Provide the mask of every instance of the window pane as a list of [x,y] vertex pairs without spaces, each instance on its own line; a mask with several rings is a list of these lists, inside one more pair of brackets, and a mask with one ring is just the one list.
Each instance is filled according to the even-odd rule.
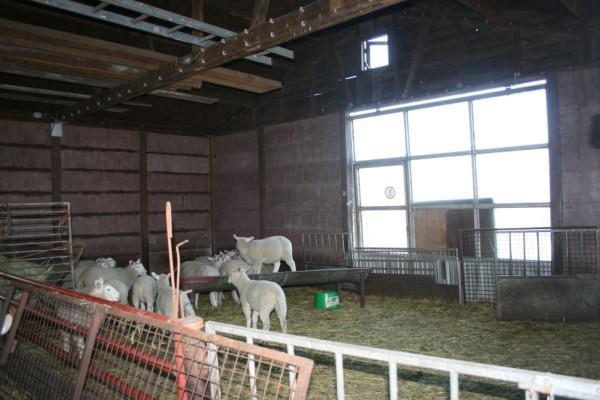
[[394,157],[401,157],[405,155],[404,126],[403,113],[397,113],[373,117],[353,120],[353,130],[355,154],[355,160],[359,161],[363,160],[389,158]]
[[473,199],[472,171],[470,156],[461,156],[459,157],[448,157],[420,160],[412,161],[413,202],[449,200],[468,199]]
[[548,133],[546,107],[546,90],[541,90],[502,96],[479,100],[473,102],[473,111],[476,148],[483,149],[534,144],[548,143]]
[[373,69],[386,66],[389,64],[388,46],[388,35],[382,35],[377,37],[370,39],[364,42],[364,46],[366,54],[363,58],[365,62],[365,65],[363,65],[363,70]]
[[526,202],[550,202],[548,149],[533,150],[477,155],[477,162],[478,191],[480,199],[489,198],[495,203]]
[[361,206],[396,206],[405,204],[404,179],[404,169],[402,165],[395,166],[368,168],[362,168],[358,170],[359,178],[359,197]]
[[[500,232],[496,233],[496,238],[498,257],[505,258],[550,261],[552,256],[552,249],[551,236],[549,232]],[[550,208],[514,208],[512,209],[495,209],[494,214],[497,228],[516,228],[549,227],[551,223],[550,218]]]
[[407,247],[406,216],[406,212],[401,210],[392,210],[372,211],[361,211],[362,247]]
[[464,102],[454,104],[432,107],[412,111],[408,112],[411,155],[417,155],[430,154],[469,150],[470,148],[470,142],[468,104]]

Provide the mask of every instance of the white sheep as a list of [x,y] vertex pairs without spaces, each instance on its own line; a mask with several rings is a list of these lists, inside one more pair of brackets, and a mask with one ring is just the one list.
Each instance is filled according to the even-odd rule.
[[234,234],[233,236],[236,241],[236,247],[243,259],[250,264],[254,273],[261,273],[262,264],[274,263],[274,267],[273,272],[278,272],[281,261],[285,261],[289,266],[292,271],[296,271],[296,266],[293,259],[292,244],[290,240],[283,236],[273,236],[262,239],[255,240],[253,236],[249,237],[239,237]]
[[[235,271],[241,269],[245,272],[249,271],[250,267],[247,263],[240,259],[231,259],[233,260],[228,260],[221,265],[220,270],[220,274],[225,276],[229,276]],[[236,290],[233,290],[232,293],[233,300],[238,304],[240,303],[239,297]]]
[[[157,312],[171,318],[177,317],[173,313],[173,290],[169,284],[169,280],[170,274],[162,274],[158,275],[152,271],[152,277],[157,280],[157,284],[158,292],[156,300],[156,308]],[[183,317],[192,316],[196,316],[194,309],[186,293],[179,290],[179,301],[183,308]]]
[[113,287],[119,292],[120,298],[119,303],[124,305],[128,305],[128,303],[129,289],[127,285],[121,281],[117,279],[110,279],[105,281],[105,284],[109,285]]
[[113,258],[109,257],[103,258],[105,257],[101,257],[96,259],[96,264],[99,266],[106,268],[115,268],[116,266],[116,262]]
[[[120,294],[113,286],[105,283],[101,277],[95,281],[93,286],[86,286],[75,290],[76,291],[113,302],[120,302]],[[65,304],[57,307],[56,316],[74,325],[78,325],[83,327],[88,326],[91,318],[91,313]],[[84,348],[84,338],[79,335],[71,335],[70,333],[61,330],[63,341],[63,350],[69,354],[71,347],[71,337],[77,348],[79,358],[82,359]]]
[[280,322],[282,333],[287,333],[287,322],[286,320],[287,308],[286,298],[283,290],[277,283],[269,281],[251,280],[242,269],[240,269],[231,273],[227,282],[233,284],[239,292],[243,312],[246,318],[246,326],[250,327],[252,321],[252,327],[257,329],[257,322],[259,315],[264,330],[270,330],[270,315],[274,308]]
[[125,284],[128,290],[133,286],[133,284],[138,277],[147,274],[147,272],[140,260],[134,261],[130,260],[128,266],[124,268],[105,268],[96,266],[91,268],[84,272],[80,278],[76,283],[76,287],[80,287],[93,285],[96,280],[101,277],[106,281],[113,280],[118,280]]
[[157,282],[154,278],[148,275],[141,275],[134,283],[131,290],[131,302],[134,307],[147,311],[154,312],[154,304],[158,293]]
[[[193,261],[187,261],[181,264],[182,277],[220,276],[219,267],[229,258],[218,255],[215,257],[207,257],[205,262],[197,259]],[[216,308],[220,306],[222,302],[222,292],[210,292],[210,301],[213,308]],[[198,308],[199,294],[195,292],[194,303],[196,309]]]

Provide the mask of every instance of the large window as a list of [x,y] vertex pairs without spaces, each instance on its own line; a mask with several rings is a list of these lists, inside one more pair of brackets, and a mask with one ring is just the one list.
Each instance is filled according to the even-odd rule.
[[456,247],[455,239],[460,229],[479,228],[534,227],[550,225],[549,164],[545,80],[524,85],[496,88],[478,92],[409,104],[394,105],[372,111],[351,113],[353,161],[355,233],[358,247]]

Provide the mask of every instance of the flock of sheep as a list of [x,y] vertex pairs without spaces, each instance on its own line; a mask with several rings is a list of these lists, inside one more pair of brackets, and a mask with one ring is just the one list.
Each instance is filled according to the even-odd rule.
[[[247,326],[256,328],[259,316],[264,330],[268,330],[270,326],[270,314],[274,309],[279,319],[282,332],[287,332],[287,306],[284,292],[278,284],[270,281],[252,280],[248,277],[247,272],[260,273],[263,264],[273,264],[273,271],[278,272],[281,261],[285,261],[294,272],[296,268],[292,255],[292,242],[283,236],[273,236],[258,240],[251,237],[239,237],[235,235],[236,249],[220,253],[212,257],[204,256],[181,263],[181,276],[186,277],[209,276],[228,276],[228,282],[234,285],[239,293],[232,291],[232,297],[241,307],[246,319]],[[75,290],[110,301],[128,304],[145,311],[157,312],[172,318],[173,289],[169,283],[169,275],[152,273],[149,275],[140,260],[132,261],[125,268],[118,268],[113,258],[99,258],[95,260],[81,260],[74,270]],[[186,292],[178,291],[183,316],[194,316],[195,311]],[[223,294],[218,292],[211,292],[210,297],[211,306],[218,307],[222,304]],[[63,333],[65,352],[70,350],[70,335]],[[83,349],[82,337],[73,339],[81,356]],[[80,317],[79,315],[71,316],[65,311],[59,311],[60,317],[69,320]],[[198,294],[196,294],[195,307],[198,308]]]

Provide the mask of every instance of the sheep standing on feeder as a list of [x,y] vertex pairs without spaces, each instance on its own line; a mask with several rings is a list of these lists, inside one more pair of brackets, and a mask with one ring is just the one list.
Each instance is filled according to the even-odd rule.
[[250,327],[252,321],[252,328],[257,328],[257,322],[259,315],[264,330],[270,330],[270,314],[274,309],[281,324],[281,329],[283,333],[287,333],[287,323],[286,319],[287,311],[287,307],[286,298],[283,290],[277,283],[269,281],[251,280],[241,268],[229,275],[228,282],[236,287],[240,294],[240,298],[243,312],[246,318],[247,327]]
[[139,276],[134,283],[131,290],[131,303],[136,308],[147,311],[154,312],[154,305],[158,292],[157,281],[152,276],[146,275]]
[[[120,294],[113,286],[105,283],[101,277],[95,281],[93,286],[86,286],[75,290],[76,291],[113,302],[120,302]],[[89,324],[92,314],[85,310],[78,309],[73,306],[64,304],[57,307],[56,313],[57,317],[62,319],[74,325],[79,325],[84,327]],[[63,338],[63,350],[68,353],[70,352],[72,338],[77,348],[79,358],[82,359],[84,348],[84,337],[77,335],[72,335],[65,331],[61,331]]]
[[[158,293],[156,300],[156,308],[157,312],[171,318],[176,318],[177,316],[173,314],[173,291],[176,289],[172,289],[169,284],[169,280],[170,274],[162,274],[158,275],[152,271],[152,276],[157,282]],[[183,317],[196,316],[194,309],[186,293],[179,290],[179,301],[183,309]]]
[[274,267],[273,272],[278,272],[281,261],[285,261],[289,266],[292,271],[296,271],[296,266],[293,259],[292,248],[292,244],[290,240],[283,236],[273,236],[262,239],[256,240],[252,237],[239,237],[234,234],[233,236],[236,241],[236,247],[243,259],[250,264],[254,273],[261,273],[262,264],[268,264],[273,263]]

